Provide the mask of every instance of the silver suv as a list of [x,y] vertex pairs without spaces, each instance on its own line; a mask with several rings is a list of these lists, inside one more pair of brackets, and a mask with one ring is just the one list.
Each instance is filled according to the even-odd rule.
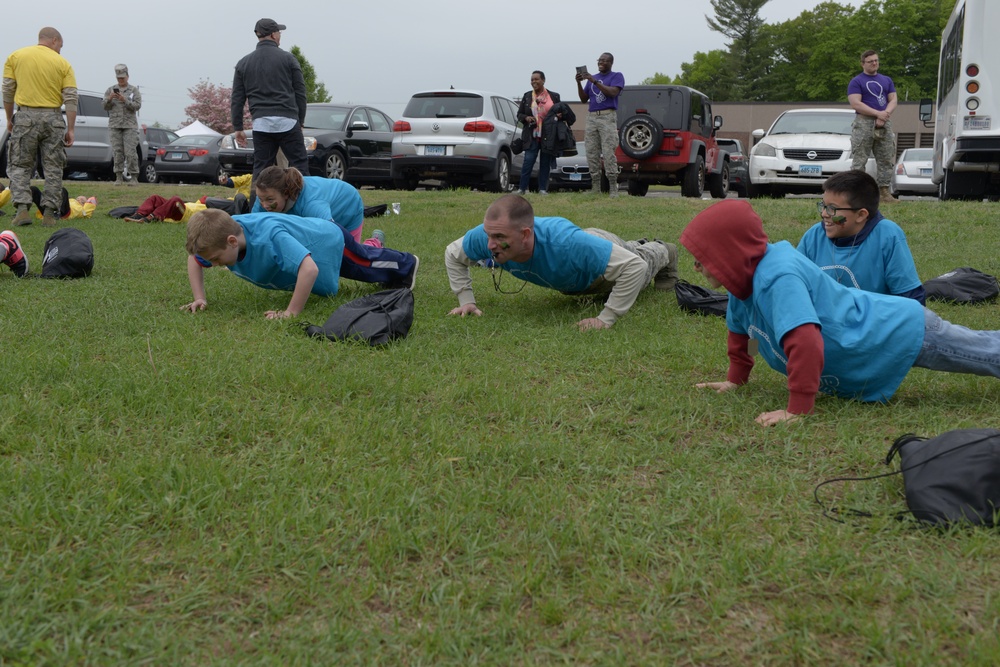
[[[103,109],[103,93],[80,90],[79,94],[78,113],[74,130],[74,144],[66,150],[67,161],[63,176],[76,172],[86,172],[90,178],[107,178],[113,176],[113,154],[108,127],[108,112]],[[0,129],[0,173],[6,176],[7,164],[7,140],[6,123]],[[140,166],[144,164],[148,146],[144,132],[140,129],[140,143],[137,149]],[[140,180],[146,175],[139,174]]]
[[468,90],[421,91],[412,96],[401,117],[393,126],[391,176],[396,189],[414,190],[421,179],[440,179],[451,185],[468,185],[506,193],[510,188],[513,176],[510,146],[517,124],[517,105],[509,98],[496,93]]

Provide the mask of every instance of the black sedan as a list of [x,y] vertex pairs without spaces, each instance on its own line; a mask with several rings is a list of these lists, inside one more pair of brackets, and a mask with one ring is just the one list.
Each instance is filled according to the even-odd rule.
[[217,184],[221,176],[227,174],[219,162],[219,151],[223,135],[191,135],[180,137],[156,150],[155,171],[161,181],[174,181],[192,183],[207,182]]
[[254,161],[253,138],[253,132],[248,129],[245,133],[245,145],[241,146],[236,142],[235,133],[227,134],[222,140],[219,153],[219,162],[229,175],[252,174]]
[[303,130],[312,175],[345,180],[355,185],[369,184],[391,186],[390,165],[393,120],[380,110],[365,106],[350,106],[321,103],[309,103]]

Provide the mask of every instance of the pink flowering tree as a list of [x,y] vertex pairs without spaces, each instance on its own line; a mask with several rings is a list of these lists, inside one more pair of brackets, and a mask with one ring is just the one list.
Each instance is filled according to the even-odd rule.
[[[219,85],[203,80],[187,91],[194,102],[184,110],[191,122],[197,120],[221,134],[227,134],[233,131],[230,115],[231,95],[232,91],[231,87]],[[245,104],[243,112],[245,129],[251,127],[251,119],[248,108]]]

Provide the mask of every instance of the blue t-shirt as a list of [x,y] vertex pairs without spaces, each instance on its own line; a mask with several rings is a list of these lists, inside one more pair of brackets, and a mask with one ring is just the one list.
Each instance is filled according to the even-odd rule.
[[245,257],[229,268],[232,273],[261,287],[289,291],[294,290],[300,265],[306,256],[311,256],[320,271],[310,292],[323,296],[336,294],[339,286],[340,269],[344,248],[344,231],[325,219],[305,218],[286,214],[262,212],[233,216],[243,230],[246,241]]
[[752,295],[742,301],[730,294],[727,313],[727,325],[730,331],[748,336],[757,341],[759,354],[772,369],[787,375],[787,363],[781,343],[785,334],[802,325],[812,323],[820,326],[824,347],[824,363],[820,384],[823,393],[866,401],[886,401],[892,396],[912,366],[922,346],[924,334],[924,308],[915,300],[852,289],[837,283],[786,241],[769,245],[754,273]]
[[[612,245],[608,240],[589,234],[565,218],[557,217],[535,217],[534,228],[534,247],[532,257],[528,262],[523,263],[508,261],[499,265],[513,276],[537,285],[570,294],[584,291],[605,273],[611,255]],[[463,251],[473,261],[485,260],[492,257],[487,245],[489,238],[481,224],[468,232],[463,239]]]
[[881,218],[876,221],[869,234],[855,244],[837,244],[826,236],[822,222],[816,224],[804,234],[798,245],[798,251],[810,259],[836,281],[849,287],[885,294],[902,295],[922,286],[903,230],[891,220]]
[[848,95],[860,94],[862,102],[873,109],[880,111],[885,110],[887,106],[889,93],[896,92],[893,82],[888,76],[877,74],[873,76],[862,73],[852,79],[848,87]]
[[[595,111],[607,109],[617,109],[619,96],[608,97],[598,88],[592,82],[587,81],[585,91],[588,95],[588,111]],[[616,72],[608,72],[606,75],[599,72],[592,75],[594,79],[602,83],[607,87],[616,87],[620,89],[624,88],[625,84],[625,80],[623,74]]]
[[[319,177],[303,177],[303,189],[293,206],[284,213],[297,216],[332,220],[348,231],[352,231],[363,224],[364,205],[360,194],[354,186],[342,180]],[[264,210],[258,198],[252,209],[253,214]]]

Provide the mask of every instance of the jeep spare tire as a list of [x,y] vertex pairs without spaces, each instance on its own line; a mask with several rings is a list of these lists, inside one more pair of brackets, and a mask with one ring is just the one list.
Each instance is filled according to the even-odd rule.
[[645,160],[657,153],[663,141],[663,128],[657,120],[645,114],[641,114],[630,117],[622,125],[619,132],[621,150],[627,156],[636,160]]

